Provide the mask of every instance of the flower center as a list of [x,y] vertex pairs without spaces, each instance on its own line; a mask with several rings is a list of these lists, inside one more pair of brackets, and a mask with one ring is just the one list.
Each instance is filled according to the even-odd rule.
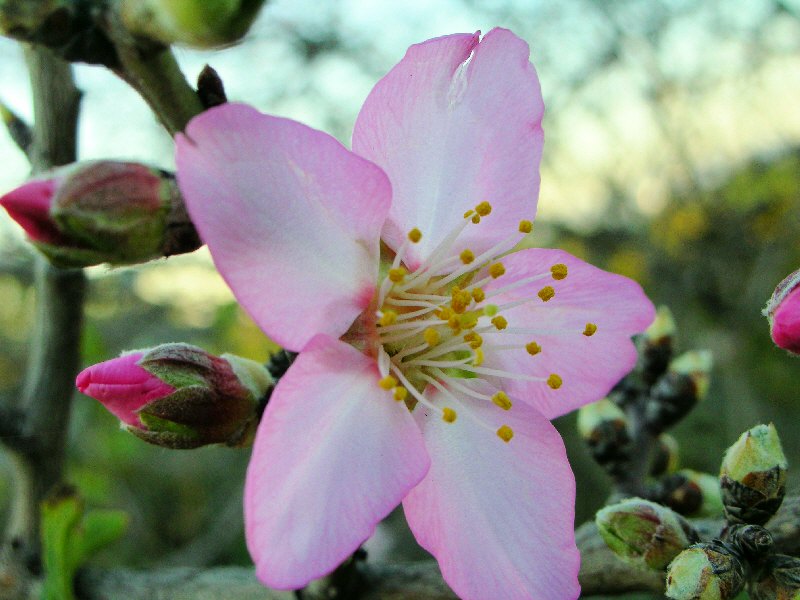
[[[567,278],[567,265],[555,264],[546,272],[524,277],[506,285],[485,290],[487,284],[504,276],[506,271],[501,258],[515,246],[523,234],[531,232],[531,221],[520,221],[518,231],[477,257],[471,249],[455,252],[456,241],[468,226],[476,226],[491,213],[492,206],[486,201],[464,214],[464,220],[448,234],[420,266],[410,273],[403,262],[407,249],[422,238],[422,233],[417,229],[411,230],[379,288],[376,318],[380,387],[392,391],[395,400],[404,401],[411,411],[419,403],[440,414],[444,422],[455,423],[462,404],[457,397],[466,397],[492,403],[504,412],[512,408],[513,400],[503,388],[503,383],[512,380],[537,381],[555,390],[562,386],[562,378],[554,373],[544,378],[484,366],[487,357],[499,352],[522,348],[533,358],[543,350],[537,341],[518,336],[528,331],[512,327],[504,311],[531,302],[547,302],[556,295],[552,286],[545,284],[534,298],[523,298],[498,305],[490,299],[535,281]],[[431,388],[439,391],[448,406],[436,407],[426,395]],[[514,432],[507,424],[494,431],[500,439],[508,443]],[[485,393],[486,385],[475,386],[475,380],[489,383],[496,393]],[[592,335],[597,327],[588,323],[584,335]]]

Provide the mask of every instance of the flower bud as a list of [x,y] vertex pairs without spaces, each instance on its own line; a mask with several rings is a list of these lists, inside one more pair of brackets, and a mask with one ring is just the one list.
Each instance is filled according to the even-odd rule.
[[691,351],[681,355],[671,362],[666,373],[660,377],[653,387],[645,409],[645,420],[649,429],[654,432],[664,431],[684,417],[707,393],[712,362],[711,351]]
[[127,29],[136,35],[143,36],[168,45],[174,43],[182,44],[202,48],[207,48],[234,43],[246,34],[256,17],[265,0],[121,0],[120,13],[123,22]]
[[23,228],[32,242],[55,264],[62,267],[82,267],[108,262],[112,264],[129,264],[196,249],[201,243],[187,215],[174,178],[166,173],[134,163],[107,161],[72,164],[55,170],[42,179],[34,179],[0,198],[0,203]]
[[762,313],[769,319],[771,337],[776,345],[795,354],[800,354],[800,270],[797,270],[784,279],[776,288]]
[[652,385],[665,371],[673,355],[676,330],[676,326],[671,312],[668,307],[662,306],[657,309],[654,321],[645,331],[642,335],[639,342],[640,349],[641,371],[643,379],[648,385]]
[[753,562],[757,562],[762,559],[770,553],[773,547],[774,541],[772,535],[767,529],[760,525],[744,524],[736,524],[729,527],[725,533],[725,542],[730,546],[736,550],[738,554]]
[[763,576],[760,580],[752,584],[749,591],[753,600],[800,600],[800,559],[790,556],[776,554],[768,557],[762,570]]
[[732,523],[748,523],[763,525],[773,516],[780,506],[784,497],[787,463],[777,432],[773,424],[757,426],[746,432],[726,451],[721,467],[720,482],[726,519]]
[[581,407],[578,413],[578,430],[581,436],[587,444],[595,460],[613,473],[620,464],[628,460],[631,447],[631,441],[627,428],[628,422],[627,415],[613,402],[606,398],[597,402]]
[[234,446],[246,445],[252,440],[259,417],[259,402],[272,386],[273,380],[265,367],[253,361],[232,355],[215,356],[191,345],[174,343],[124,354],[118,358],[100,363],[86,369],[77,376],[76,385],[81,392],[96,399],[121,420],[124,428],[148,442],[171,448],[189,448],[218,443]]
[[745,581],[744,565],[732,550],[720,542],[716,540],[709,543],[702,543],[694,545],[680,553],[668,567],[666,596],[674,600],[728,600],[734,598],[743,588]]
[[662,433],[656,440],[653,458],[649,474],[655,478],[666,473],[671,473],[677,470],[679,463],[679,446],[677,440],[669,434]]
[[619,503],[605,507],[597,513],[595,520],[602,537],[613,552],[630,564],[658,570],[664,569],[680,552],[699,539],[697,534],[690,524],[674,511],[653,502],[637,498],[629,498]]
[[688,469],[683,469],[660,480],[654,493],[654,499],[671,508],[680,514],[693,517],[703,517],[720,516],[723,511],[718,477]]

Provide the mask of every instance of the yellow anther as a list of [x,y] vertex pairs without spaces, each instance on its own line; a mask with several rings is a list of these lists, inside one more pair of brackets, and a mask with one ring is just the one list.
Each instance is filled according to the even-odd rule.
[[460,258],[463,264],[469,264],[473,262],[475,258],[474,253],[469,249],[464,249],[460,254]]
[[558,280],[562,280],[566,278],[568,273],[568,269],[567,265],[562,263],[558,263],[551,266],[551,272],[553,279]]
[[435,314],[439,319],[446,320],[450,319],[454,314],[451,308],[444,306],[437,310]]
[[470,347],[476,350],[481,347],[483,341],[481,336],[474,332],[468,332],[463,338],[465,342],[469,343]]
[[544,302],[546,302],[553,298],[555,294],[555,289],[551,286],[545,286],[537,293],[538,297]]
[[452,423],[456,421],[457,415],[456,411],[448,407],[444,407],[442,411],[442,418],[445,422]]
[[382,326],[387,326],[392,324],[396,322],[398,316],[396,312],[392,310],[386,310],[382,312],[382,313],[377,323]]
[[391,281],[395,283],[401,282],[404,278],[407,273],[406,269],[402,267],[394,268],[389,270],[388,276]]
[[484,359],[484,354],[482,348],[478,348],[474,350],[474,358],[472,362],[473,366],[479,366],[483,363]]
[[378,385],[383,389],[388,391],[395,387],[398,383],[396,379],[390,375],[387,376],[379,380]]
[[500,439],[507,443],[513,438],[514,434],[513,430],[508,425],[503,425],[497,430],[497,434]]
[[459,316],[457,315],[452,315],[448,321],[448,325],[455,333],[459,332],[461,328]]
[[547,380],[547,385],[551,388],[555,390],[561,387],[563,382],[561,377],[556,374],[550,374]]
[[423,333],[423,336],[427,344],[432,347],[440,343],[441,337],[438,331],[432,327],[428,327]]
[[471,291],[471,295],[474,301],[478,303],[482,302],[485,298],[485,292],[481,288],[477,287]]
[[417,243],[421,240],[422,234],[418,228],[414,228],[409,231],[408,235],[408,239],[413,243]]
[[470,217],[476,212],[472,209],[470,209],[463,214],[463,216],[465,219]]
[[510,399],[507,394],[503,391],[499,391],[492,396],[492,402],[496,405],[504,410],[508,410],[512,407],[512,403]]
[[450,305],[454,313],[459,314],[464,313],[469,305],[473,301],[470,293],[459,288],[455,287],[451,291],[452,298]]
[[526,234],[531,232],[533,227],[533,225],[531,221],[527,220],[521,220],[519,224],[519,231]]
[[492,207],[490,203],[484,200],[475,207],[475,211],[481,216],[486,216],[490,214],[492,210]]
[[491,319],[492,324],[499,330],[505,329],[508,325],[506,318],[500,315],[498,315]]
[[407,398],[408,394],[408,390],[404,387],[398,386],[394,388],[393,398],[398,402],[403,401]]
[[493,264],[489,267],[489,273],[492,278],[497,279],[505,273],[505,268],[503,264],[498,262]]
[[481,217],[480,215],[476,213],[477,214],[473,214],[471,220],[473,224],[477,224],[480,223],[481,219]]
[[587,323],[583,332],[583,335],[589,337],[593,335],[597,330],[597,325],[593,323]]
[[534,341],[530,341],[525,347],[526,351],[531,355],[534,356],[542,351],[541,346]]

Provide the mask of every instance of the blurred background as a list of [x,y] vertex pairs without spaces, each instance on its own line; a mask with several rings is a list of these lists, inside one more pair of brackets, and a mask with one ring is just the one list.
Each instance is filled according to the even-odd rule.
[[[486,0],[407,0],[403,2],[272,0],[241,45],[208,53],[176,49],[185,74],[192,81],[207,62],[220,72],[230,99],[245,101],[266,112],[294,118],[332,133],[348,144],[354,118],[372,85],[401,58],[410,44],[443,34],[508,27],[529,42],[544,93],[546,142],[534,245],[564,248],[593,264],[637,279],[656,304],[669,305],[678,323],[680,350],[709,348],[716,358],[710,391],[705,402],[671,432],[681,441],[681,466],[717,473],[722,453],[744,430],[760,422],[775,422],[791,464],[800,450],[800,362],[772,346],[761,310],[778,282],[800,264],[800,0]],[[91,399],[77,397],[71,430],[69,476],[93,505],[124,508],[133,516],[129,534],[102,557],[108,565],[249,563],[241,532],[241,487],[249,451],[217,448],[178,452],[151,447],[118,429],[116,420]],[[85,365],[116,356],[120,351],[179,340],[264,361],[275,348],[236,305],[203,249],[196,253],[126,269],[92,268],[83,353]],[[84,93],[80,141],[81,158],[131,158],[168,169],[173,166],[171,141],[136,94],[103,68],[77,65],[77,81]],[[4,215],[0,215],[0,396],[16,394],[23,374],[33,316],[31,252],[19,230]],[[608,479],[592,462],[578,437],[573,414],[558,421],[578,480],[578,523],[591,518],[608,488]],[[16,43],[0,38],[0,98],[21,116],[31,118],[30,94],[21,52]],[[374,556],[394,560],[421,556],[398,525],[383,526],[371,546]],[[0,134],[0,191],[7,191],[27,179],[28,163],[7,136]],[[10,480],[0,478],[0,509],[8,504]],[[790,477],[790,492],[798,493],[798,469]]]

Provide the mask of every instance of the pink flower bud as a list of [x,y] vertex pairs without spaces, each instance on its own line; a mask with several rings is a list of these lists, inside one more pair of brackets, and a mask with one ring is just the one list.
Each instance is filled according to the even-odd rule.
[[64,267],[83,267],[107,262],[113,264],[131,264],[167,255],[194,250],[201,244],[189,220],[174,178],[168,174],[136,163],[109,161],[97,161],[71,165],[54,170],[44,179],[33,180],[0,198],[0,203],[25,230],[31,240],[54,264]]
[[797,270],[784,279],[776,288],[766,307],[763,312],[769,318],[771,337],[776,345],[795,354],[800,354],[800,270]]
[[128,353],[88,368],[78,375],[76,385],[81,392],[98,400],[127,426],[128,431],[151,443],[172,448],[192,448],[207,444],[222,443],[233,446],[244,445],[251,441],[258,421],[259,403],[274,383],[266,367],[247,359],[231,355],[216,356],[188,344],[165,344],[150,349]]

